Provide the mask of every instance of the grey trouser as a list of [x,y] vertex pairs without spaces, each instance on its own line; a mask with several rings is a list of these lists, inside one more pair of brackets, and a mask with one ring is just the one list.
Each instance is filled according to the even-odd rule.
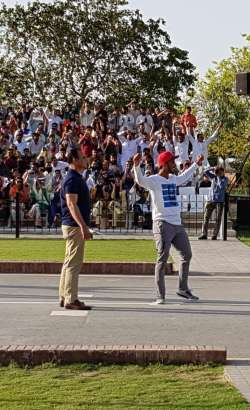
[[192,256],[191,248],[187,234],[182,225],[173,225],[168,223],[164,221],[155,221],[153,225],[153,232],[156,243],[157,255],[157,259],[155,267],[155,280],[157,295],[158,299],[159,298],[165,299],[165,274],[166,264],[169,254],[171,243],[179,251],[181,258],[179,270],[179,290],[188,290],[188,278],[190,261]]
[[79,227],[74,227],[63,225],[62,226],[63,237],[66,241],[66,245],[64,262],[62,267],[60,280],[59,291],[59,295],[60,299],[65,299],[65,304],[74,302],[78,297],[78,278],[81,271],[83,261],[84,245],[84,241]]
[[216,238],[218,234],[220,229],[221,222],[223,209],[224,205],[223,203],[213,202],[207,202],[205,208],[204,222],[203,225],[202,230],[202,234],[206,236],[208,235],[208,231],[209,221],[211,217],[214,210],[216,210],[216,219],[214,228],[212,236]]

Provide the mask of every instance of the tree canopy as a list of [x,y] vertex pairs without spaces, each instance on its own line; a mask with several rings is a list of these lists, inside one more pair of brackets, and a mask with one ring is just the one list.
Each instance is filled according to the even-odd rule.
[[57,0],[52,3],[46,3],[35,1],[25,6],[8,7],[2,4],[0,8],[0,44],[1,48],[0,71],[0,95],[10,102],[37,98],[38,101],[58,101],[81,100],[87,97],[100,98],[113,103],[122,103],[134,98],[148,104],[155,103],[160,104],[164,103],[175,104],[179,99],[179,94],[195,82],[194,67],[189,61],[187,51],[171,46],[171,42],[165,26],[165,21],[161,19],[145,21],[140,12],[127,9],[127,0]]
[[250,72],[250,36],[244,35],[247,44],[241,48],[232,48],[230,57],[221,61],[216,63],[214,69],[209,69],[204,79],[198,82],[195,96],[193,101],[196,107],[199,123],[208,131],[212,132],[218,122],[222,121],[224,125],[222,136],[218,141],[210,146],[210,152],[217,155],[219,154],[224,157],[241,155],[245,153],[246,149],[249,149],[248,138],[250,131],[250,97],[238,96],[235,91],[235,82],[236,74],[240,72]]

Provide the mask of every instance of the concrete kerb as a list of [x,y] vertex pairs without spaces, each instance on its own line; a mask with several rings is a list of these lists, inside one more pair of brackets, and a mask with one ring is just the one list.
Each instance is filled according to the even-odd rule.
[[39,365],[43,363],[50,362],[61,364],[80,363],[126,364],[148,364],[152,363],[173,364],[204,364],[209,363],[226,364],[227,351],[224,347],[212,346],[186,346],[132,345],[122,346],[118,345],[110,346],[61,345],[31,346],[17,346],[11,345],[9,346],[0,346],[0,364],[5,366],[15,362],[19,365],[28,365],[30,366]]

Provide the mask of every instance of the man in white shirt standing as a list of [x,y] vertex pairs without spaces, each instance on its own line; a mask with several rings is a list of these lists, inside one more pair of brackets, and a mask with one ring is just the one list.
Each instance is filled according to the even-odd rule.
[[208,145],[217,140],[219,136],[219,132],[223,125],[222,122],[218,127],[213,134],[213,135],[206,139],[204,139],[204,135],[202,132],[198,132],[196,138],[193,137],[189,128],[189,134],[188,136],[190,141],[192,145],[192,161],[194,162],[196,157],[199,155],[203,155],[204,159],[203,163],[204,167],[209,166],[208,159]]
[[178,159],[177,163],[178,169],[180,169],[180,165],[185,163],[185,162],[189,160],[189,151],[188,153],[189,147],[189,142],[190,142],[188,133],[186,136],[182,131],[177,131],[177,135],[174,135],[173,142],[174,142],[175,152],[177,156],[178,154]]
[[135,155],[138,150],[138,145],[140,138],[141,137],[134,139],[134,135],[131,130],[127,130],[122,133],[118,134],[122,147],[122,151],[119,158],[121,167],[124,172],[126,162]]
[[52,125],[56,124],[57,126],[57,131],[60,132],[61,132],[62,128],[63,120],[60,115],[60,111],[59,109],[55,109],[51,112],[47,109],[45,112],[48,124],[48,134],[49,134],[52,128]]
[[146,109],[145,108],[141,108],[140,114],[137,118],[136,120],[136,124],[137,128],[141,125],[142,125],[143,123],[145,132],[150,133],[152,130],[154,125],[152,116],[151,115],[146,113]]
[[21,131],[20,130],[16,136],[16,142],[15,140],[14,144],[17,148],[17,151],[21,154],[19,155],[23,155],[23,152],[26,147],[27,149],[27,145],[23,140],[23,135]]
[[94,113],[90,108],[89,104],[87,100],[85,100],[82,105],[80,112],[80,125],[87,127],[92,126],[95,117]]
[[119,125],[120,129],[119,130],[120,132],[124,130],[124,129],[133,130],[135,124],[133,115],[129,113],[127,107],[123,107],[122,109],[122,113],[119,118]]
[[168,259],[171,243],[180,252],[181,258],[179,273],[179,288],[177,295],[187,299],[198,300],[198,297],[193,295],[188,286],[189,267],[192,254],[188,236],[181,223],[181,210],[180,205],[177,200],[177,186],[181,185],[191,179],[198,166],[202,165],[203,157],[201,156],[197,157],[196,161],[193,165],[180,175],[173,175],[176,170],[175,157],[170,151],[163,151],[158,158],[159,174],[147,177],[142,175],[140,167],[141,156],[137,153],[134,157],[134,167],[135,181],[141,186],[149,190],[151,196],[153,209],[152,208],[153,230],[158,255],[155,270],[155,279],[157,294],[157,299],[155,304],[165,304],[165,266]]

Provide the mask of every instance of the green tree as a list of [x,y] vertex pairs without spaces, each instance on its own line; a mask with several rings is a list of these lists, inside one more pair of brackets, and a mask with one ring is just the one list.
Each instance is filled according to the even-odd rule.
[[196,107],[198,119],[201,126],[209,132],[212,132],[218,122],[223,121],[224,126],[221,138],[215,143],[210,145],[210,153],[225,157],[233,155],[242,155],[248,147],[248,137],[250,130],[250,98],[236,95],[235,90],[235,81],[236,73],[241,72],[250,71],[250,49],[249,45],[250,37],[245,35],[246,42],[246,46],[239,48],[232,48],[230,57],[215,64],[215,68],[209,69],[204,79],[197,83],[196,93],[193,102]]
[[[2,94],[11,99],[34,98],[41,100],[81,100],[86,97],[100,97],[113,103],[117,101],[123,102],[133,98],[149,103],[176,103],[179,99],[178,94],[194,83],[194,67],[188,60],[188,52],[171,46],[170,38],[165,28],[165,23],[163,19],[145,21],[139,11],[133,11],[126,8],[127,0],[57,0],[50,4],[37,1],[30,3],[25,7],[18,5],[14,7],[0,6],[0,22],[1,26],[0,41],[2,58],[0,62],[0,83],[2,82]],[[9,92],[14,76],[14,86],[11,93]]]

